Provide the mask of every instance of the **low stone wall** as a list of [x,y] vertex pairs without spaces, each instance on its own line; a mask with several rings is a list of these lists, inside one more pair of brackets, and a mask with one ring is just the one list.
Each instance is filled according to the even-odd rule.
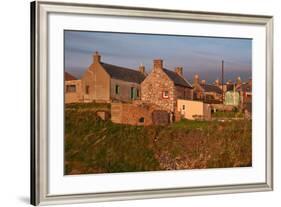
[[211,108],[214,110],[223,111],[232,111],[235,107],[235,106],[220,104],[211,104]]
[[165,111],[161,110],[156,106],[152,104],[150,104],[139,102],[134,102],[132,103],[111,103],[111,119],[113,123],[125,124],[134,125],[141,125],[145,126],[152,125],[157,125],[168,124],[169,122],[169,113]]

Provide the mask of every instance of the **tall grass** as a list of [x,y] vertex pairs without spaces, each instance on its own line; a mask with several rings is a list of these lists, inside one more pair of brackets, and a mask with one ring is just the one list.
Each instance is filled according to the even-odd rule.
[[159,170],[191,169],[198,168],[211,168],[251,166],[252,147],[251,136],[251,121],[247,120],[232,121],[228,122],[208,121],[191,121],[185,120],[166,126],[149,126],[149,127],[115,124],[109,121],[104,121],[95,116],[95,112],[91,110],[65,110],[65,174],[102,173],[129,172]]

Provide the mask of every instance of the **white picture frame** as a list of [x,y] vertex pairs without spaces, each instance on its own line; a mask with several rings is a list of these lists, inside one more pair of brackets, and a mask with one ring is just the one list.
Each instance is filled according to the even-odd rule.
[[[36,205],[90,202],[167,197],[215,194],[260,191],[268,191],[273,189],[273,31],[273,17],[267,16],[215,13],[195,11],[169,10],[164,10],[153,8],[139,8],[81,4],[37,1],[31,3],[31,80],[31,109],[32,109],[31,120],[31,204]],[[260,28],[262,34],[261,39],[257,38],[261,42],[263,36],[265,40],[262,53],[264,55],[261,59],[264,61],[260,71],[261,73],[260,77],[265,74],[264,80],[261,85],[264,89],[264,95],[260,102],[256,102],[262,107],[264,112],[263,132],[262,135],[265,146],[259,145],[264,151],[261,155],[263,160],[261,168],[257,169],[257,173],[265,179],[258,179],[254,177],[250,182],[239,180],[231,184],[227,183],[195,184],[192,186],[180,186],[176,184],[162,185],[158,185],[152,182],[152,185],[142,186],[132,182],[124,189],[117,185],[110,188],[93,190],[89,189],[82,191],[84,184],[79,182],[87,182],[91,179],[97,181],[97,179],[84,177],[80,181],[78,177],[73,183],[67,183],[61,180],[59,181],[56,176],[63,176],[59,171],[55,172],[52,167],[54,160],[51,155],[54,155],[53,151],[60,147],[59,143],[54,144],[53,140],[58,140],[63,139],[56,130],[50,131],[54,122],[50,122],[52,115],[49,113],[56,113],[56,110],[52,111],[49,105],[52,96],[60,97],[60,94],[55,94],[55,90],[50,87],[50,82],[54,80],[51,75],[54,67],[49,67],[57,63],[52,60],[52,48],[50,45],[54,39],[51,28],[53,22],[60,22],[52,20],[53,16],[59,15],[60,17],[74,15],[78,16],[132,19],[151,19],[151,21],[161,20],[162,24],[169,20],[171,24],[176,24],[180,22],[199,22],[205,24],[224,24],[220,27],[226,27],[229,25],[240,25],[246,28],[252,26],[256,26]],[[151,179],[159,176],[159,182],[167,180],[160,174],[147,172],[145,175],[138,174],[138,179],[148,177],[152,175]],[[172,179],[176,176],[186,176],[187,172],[182,171],[180,172],[170,172],[164,175]],[[124,174],[111,176],[120,176],[117,178],[132,181],[136,179],[135,175]],[[60,184],[65,184],[64,188],[57,190],[58,186],[52,185],[53,179],[58,182],[62,181]],[[77,191],[67,191],[65,187],[71,184]],[[206,176],[203,171],[195,171],[194,174],[202,174],[202,176]],[[59,85],[61,80],[58,78],[56,83]],[[62,127],[62,122],[57,125]],[[237,170],[237,176],[241,174]],[[63,132],[63,128],[58,130]],[[143,31],[140,27],[139,32]]]

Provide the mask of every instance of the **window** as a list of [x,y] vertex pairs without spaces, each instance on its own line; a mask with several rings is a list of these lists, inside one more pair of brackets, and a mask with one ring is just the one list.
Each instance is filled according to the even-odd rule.
[[86,85],[85,92],[87,94],[89,94],[90,88],[90,86],[88,85]]
[[131,99],[136,99],[138,97],[137,93],[137,89],[133,87],[131,87],[130,94]]
[[185,110],[185,105],[182,105],[182,110]]
[[67,93],[76,92],[76,85],[66,85],[66,91]]
[[169,92],[167,91],[163,91],[162,96],[164,98],[169,98]]
[[115,85],[115,94],[119,94],[120,92],[120,86],[119,85]]
[[140,97],[140,93],[139,89],[136,89],[136,96],[139,97]]

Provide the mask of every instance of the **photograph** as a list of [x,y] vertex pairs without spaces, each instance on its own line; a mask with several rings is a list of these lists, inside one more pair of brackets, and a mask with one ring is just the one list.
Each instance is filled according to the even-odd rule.
[[64,174],[69,175],[155,171],[247,167],[252,167],[252,39],[208,36],[196,36],[161,34],[131,33],[92,31],[64,30]]

